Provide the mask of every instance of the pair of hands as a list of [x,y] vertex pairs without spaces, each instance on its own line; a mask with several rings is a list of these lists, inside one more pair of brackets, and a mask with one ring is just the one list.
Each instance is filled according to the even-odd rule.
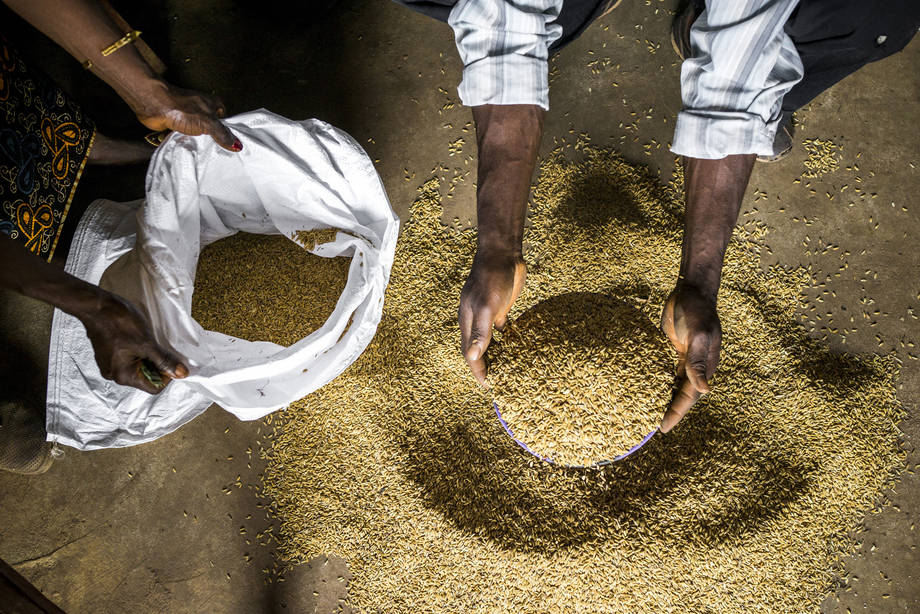
[[[157,394],[173,379],[182,379],[189,374],[188,369],[175,354],[157,343],[144,316],[128,301],[115,295],[102,293],[97,310],[81,318],[94,349],[96,361],[103,376],[122,385],[131,386],[151,394]],[[171,130],[192,136],[207,135],[223,148],[233,152],[242,151],[242,144],[220,120],[225,114],[225,107],[218,99],[199,92],[176,87],[160,80],[142,102],[131,106],[140,120],[147,128],[157,131]]]
[[[662,315],[661,327],[678,353],[678,361],[675,392],[661,422],[660,430],[665,433],[671,430],[692,407],[702,395],[710,391],[709,382],[718,364],[721,342],[721,328],[714,297],[709,297],[694,289],[679,286],[668,297]],[[459,320],[462,342],[461,350],[477,380],[485,387],[487,370],[484,357],[492,336],[492,329],[503,330],[510,309],[524,287],[526,268],[521,255],[490,255],[477,253],[469,276],[461,293]]]

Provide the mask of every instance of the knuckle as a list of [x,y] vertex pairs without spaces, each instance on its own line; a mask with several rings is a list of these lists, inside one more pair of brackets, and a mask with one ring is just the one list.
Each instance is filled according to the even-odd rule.
[[708,361],[704,358],[698,357],[690,361],[689,368],[697,372],[706,372],[708,365]]
[[476,342],[484,340],[490,337],[489,331],[483,328],[481,324],[474,326],[471,332],[471,341]]
[[686,411],[695,402],[699,395],[695,391],[691,392],[683,388],[676,394],[674,406],[677,411]]

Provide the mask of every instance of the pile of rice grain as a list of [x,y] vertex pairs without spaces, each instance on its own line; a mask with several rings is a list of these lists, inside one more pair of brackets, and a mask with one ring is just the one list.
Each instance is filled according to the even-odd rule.
[[808,155],[804,162],[804,168],[803,177],[808,178],[819,178],[824,175],[835,171],[839,168],[840,156],[839,150],[843,149],[834,142],[830,140],[814,139],[804,139],[801,144]]
[[[327,553],[344,556],[354,574],[351,597],[358,611],[380,613],[444,613],[769,614],[813,611],[833,585],[835,561],[853,544],[846,532],[857,526],[904,464],[897,425],[905,412],[895,398],[896,361],[884,357],[837,355],[810,338],[795,317],[808,274],[800,270],[760,269],[758,227],[741,228],[728,248],[719,303],[725,342],[716,386],[670,434],[655,438],[637,453],[604,469],[572,470],[539,461],[512,442],[496,419],[490,396],[476,385],[462,356],[456,318],[458,298],[475,250],[475,232],[444,228],[438,179],[423,184],[399,242],[380,326],[368,349],[343,375],[273,419],[263,483],[276,515],[280,554],[292,562]],[[680,257],[682,185],[661,186],[653,175],[611,152],[585,146],[578,164],[557,155],[543,162],[526,233],[529,280],[511,315],[515,318],[547,299],[571,291],[644,299],[643,312],[654,321],[675,281]]]
[[[314,255],[290,239],[277,235],[260,235],[241,232],[206,246],[201,252],[198,263],[192,305],[192,316],[206,329],[253,341],[270,341],[286,347],[293,344],[321,327],[332,312],[346,284],[350,260],[346,258],[326,258]],[[296,239],[304,245],[311,233],[300,233]],[[315,241],[320,243],[333,239],[334,230],[330,236],[322,235]]]
[[542,301],[515,320],[492,347],[489,376],[496,405],[513,436],[536,455],[564,465],[587,466],[613,459],[626,452],[656,428],[670,399],[675,355],[670,351],[667,339],[645,314],[622,301],[606,295],[589,293],[566,293]]

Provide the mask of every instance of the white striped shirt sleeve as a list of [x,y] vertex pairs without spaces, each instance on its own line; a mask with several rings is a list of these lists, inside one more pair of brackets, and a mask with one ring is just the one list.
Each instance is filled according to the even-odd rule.
[[683,62],[681,73],[683,109],[678,116],[671,152],[690,157],[716,159],[735,154],[773,155],[773,138],[779,125],[783,96],[804,76],[803,66],[792,40],[784,31],[784,26],[799,0],[708,0],[706,9],[693,24],[691,31],[692,57]]
[[475,106],[486,104],[533,104],[549,109],[548,62],[548,48],[562,33],[562,27],[554,22],[562,8],[562,0],[459,0],[450,13],[448,23],[453,28],[457,47],[464,66],[463,77],[457,91],[464,105]]

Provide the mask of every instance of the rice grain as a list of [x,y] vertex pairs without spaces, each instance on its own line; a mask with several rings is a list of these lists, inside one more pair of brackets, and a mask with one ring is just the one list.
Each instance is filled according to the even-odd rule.
[[[905,465],[898,424],[905,412],[894,394],[899,364],[891,357],[839,355],[811,337],[796,316],[810,277],[803,269],[759,268],[765,228],[749,222],[738,229],[727,250],[719,306],[723,328],[722,362],[712,390],[670,434],[655,438],[635,455],[602,469],[572,470],[539,461],[511,441],[496,419],[490,395],[476,385],[459,350],[456,304],[476,248],[475,232],[442,226],[441,180],[436,177],[421,187],[399,242],[378,333],[364,354],[338,379],[279,414],[271,424],[263,486],[278,524],[279,552],[292,563],[330,552],[344,557],[354,574],[350,594],[358,611],[382,613],[436,613],[763,614],[814,612],[833,587],[848,585],[836,566],[841,555],[854,549],[848,531],[858,528],[866,512],[885,504],[881,495]],[[528,281],[510,316],[517,318],[549,298],[575,292],[636,299],[647,318],[654,320],[677,277],[683,213],[681,175],[663,187],[648,170],[631,165],[618,154],[586,145],[574,163],[557,154],[543,162],[526,233]]]

